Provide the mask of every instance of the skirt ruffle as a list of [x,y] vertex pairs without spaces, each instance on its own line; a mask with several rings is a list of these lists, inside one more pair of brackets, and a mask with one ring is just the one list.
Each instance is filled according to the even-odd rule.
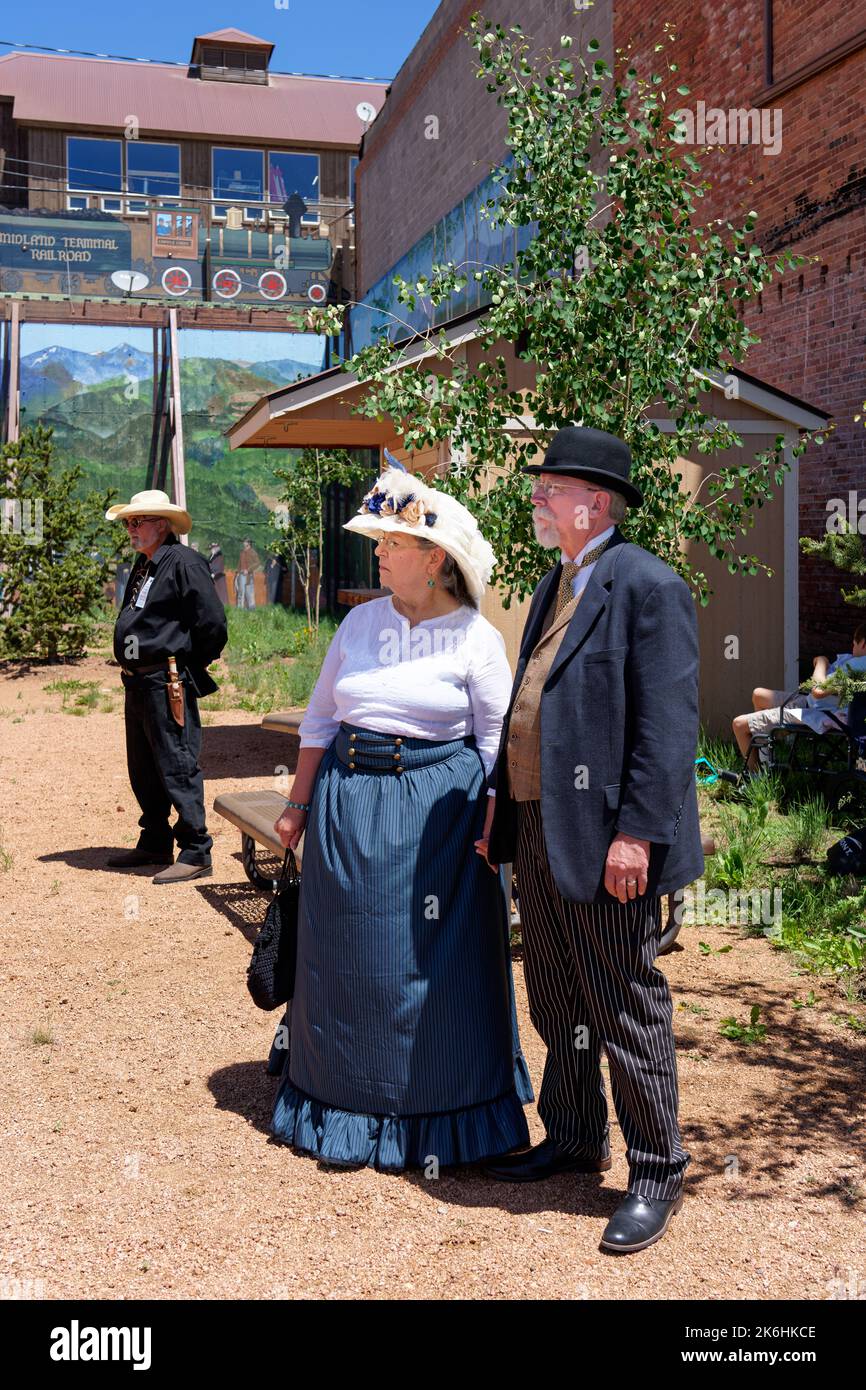
[[275,1139],[332,1166],[345,1167],[369,1166],[379,1171],[399,1171],[409,1168],[428,1168],[434,1159],[438,1167],[475,1163],[529,1144],[529,1133],[518,1090],[528,1087],[531,1097],[531,1084],[527,1073],[524,1081],[508,1094],[466,1109],[435,1115],[407,1116],[372,1116],[334,1108],[301,1093],[285,1077],[278,1093],[271,1131]]

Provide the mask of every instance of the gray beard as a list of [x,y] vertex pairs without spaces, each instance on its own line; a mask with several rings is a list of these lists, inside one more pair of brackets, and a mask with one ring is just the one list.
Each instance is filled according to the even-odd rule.
[[538,521],[534,517],[533,526],[537,543],[545,550],[552,550],[561,548],[558,536],[552,522],[544,520]]

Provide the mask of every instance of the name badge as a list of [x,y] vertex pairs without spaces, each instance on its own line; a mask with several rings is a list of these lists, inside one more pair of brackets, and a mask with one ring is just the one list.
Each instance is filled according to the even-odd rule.
[[137,608],[143,608],[145,604],[148,592],[153,582],[154,576],[149,576],[144,582],[136,598],[134,606]]

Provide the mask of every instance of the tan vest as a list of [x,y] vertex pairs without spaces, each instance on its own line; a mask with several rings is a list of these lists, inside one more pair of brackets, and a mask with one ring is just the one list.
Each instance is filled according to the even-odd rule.
[[557,597],[555,589],[546,614],[538,643],[527,662],[524,675],[511,712],[506,749],[510,793],[515,801],[539,800],[541,796],[540,767],[540,706],[542,691],[570,621],[585,590],[567,604],[553,623],[553,618]]

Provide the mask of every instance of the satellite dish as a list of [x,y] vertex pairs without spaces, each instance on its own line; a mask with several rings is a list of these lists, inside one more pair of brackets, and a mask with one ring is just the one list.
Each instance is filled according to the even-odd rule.
[[374,120],[377,114],[376,108],[369,101],[361,101],[356,107],[356,113],[360,120],[368,124]]
[[140,272],[131,270],[118,270],[111,274],[111,281],[116,287],[125,292],[131,293],[145,288],[149,282],[148,276]]

